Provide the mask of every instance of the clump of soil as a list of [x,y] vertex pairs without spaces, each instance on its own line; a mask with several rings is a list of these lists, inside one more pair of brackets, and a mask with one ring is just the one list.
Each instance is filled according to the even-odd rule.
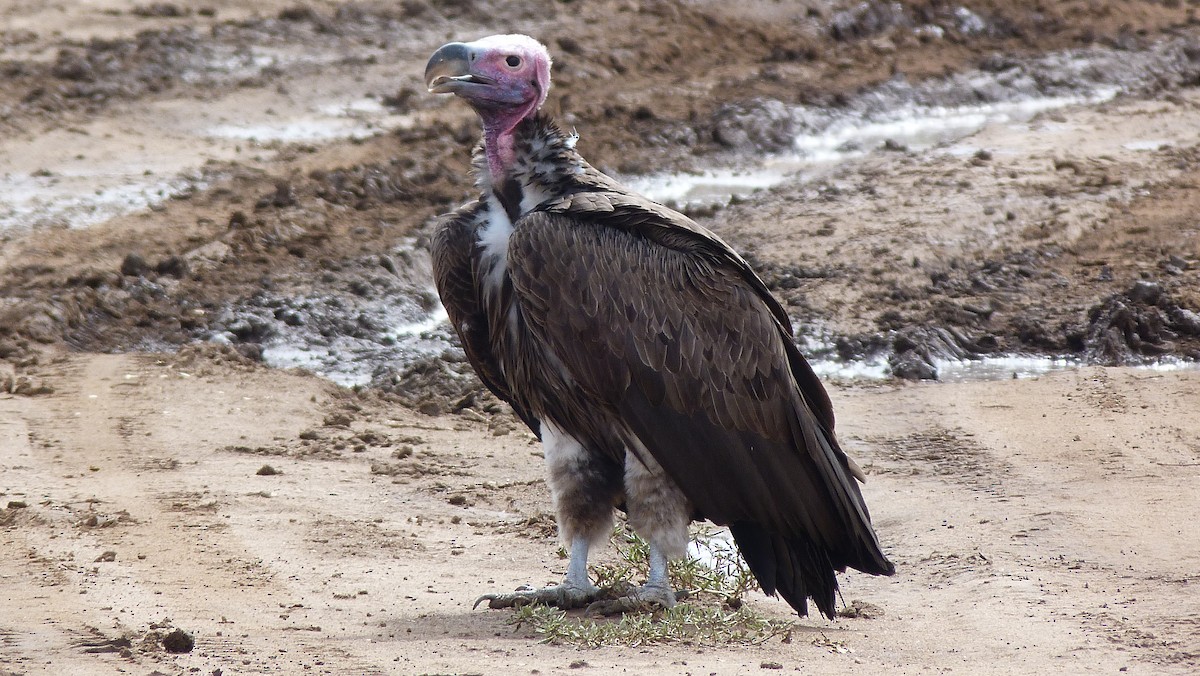
[[1168,354],[1178,354],[1193,359],[1200,359],[1200,314],[1182,306],[1165,292],[1160,284],[1148,281],[1139,281],[1124,292],[1114,294],[1092,308],[1088,314],[1086,355],[1089,362],[1110,365],[1128,364]]
[[196,642],[193,637],[182,629],[176,628],[162,638],[162,644],[165,650],[170,653],[187,653],[192,651]]

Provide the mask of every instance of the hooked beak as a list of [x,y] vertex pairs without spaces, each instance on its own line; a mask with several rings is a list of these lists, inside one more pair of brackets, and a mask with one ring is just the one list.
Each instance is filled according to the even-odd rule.
[[450,93],[457,93],[473,85],[486,85],[493,84],[493,80],[472,72],[472,66],[475,60],[473,49],[465,43],[455,42],[444,45],[431,56],[425,70],[425,81],[429,92],[437,94]]

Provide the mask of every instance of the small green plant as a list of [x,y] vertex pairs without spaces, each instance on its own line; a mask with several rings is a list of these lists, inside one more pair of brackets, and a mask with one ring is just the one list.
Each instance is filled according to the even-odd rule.
[[[691,531],[691,550],[698,552],[700,556],[689,555],[670,563],[668,572],[671,583],[676,589],[685,590],[692,596],[699,594],[710,594],[718,596],[728,604],[736,606],[746,592],[758,588],[757,581],[732,542],[722,536],[711,525],[695,525]],[[619,524],[615,527],[611,539],[621,560],[615,564],[602,564],[591,567],[597,583],[603,589],[625,584],[635,584],[644,581],[648,575],[649,545],[643,538]]]
[[657,644],[674,643],[708,646],[760,644],[776,636],[787,636],[794,626],[791,622],[766,619],[747,609],[731,611],[720,608],[680,604],[665,612],[654,614],[627,614],[616,620],[571,617],[565,612],[546,606],[525,606],[516,610],[510,622],[518,628],[528,625],[540,636],[543,643],[562,643],[587,648],[596,648],[609,645],[625,645],[633,647]]
[[628,584],[634,584],[648,575],[649,547],[647,542],[635,533],[626,529],[622,524],[617,524],[610,538],[620,559],[619,563],[592,565],[591,570],[597,585],[603,589]]
[[[741,598],[747,591],[757,588],[757,582],[732,543],[710,526],[693,527],[690,550],[699,553],[671,563],[668,571],[672,587],[688,592],[687,601],[667,611],[625,614],[619,620],[576,616],[547,606],[525,606],[516,610],[509,623],[519,628],[527,625],[547,643],[562,643],[591,648],[607,645],[635,646],[666,643],[684,643],[702,645],[757,644],[776,636],[788,635],[794,626],[792,622],[766,619],[741,605]],[[611,538],[619,557],[618,563],[594,565],[591,570],[597,585],[603,589],[619,589],[644,582],[648,575],[649,547],[645,540],[622,525],[617,525]]]
[[700,557],[688,556],[671,563],[669,570],[672,582],[677,588],[686,589],[695,593],[710,593],[723,597],[727,603],[736,605],[746,592],[759,588],[757,581],[732,541],[717,534],[711,526],[699,525],[693,528],[691,537],[693,548],[700,553]]

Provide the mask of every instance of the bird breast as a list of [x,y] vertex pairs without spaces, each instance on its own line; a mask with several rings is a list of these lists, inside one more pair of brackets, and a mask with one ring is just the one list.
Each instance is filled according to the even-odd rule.
[[514,228],[503,207],[495,196],[489,196],[487,217],[484,226],[479,232],[478,240],[479,244],[482,279],[486,298],[496,298],[503,285],[504,278],[507,273],[508,243]]

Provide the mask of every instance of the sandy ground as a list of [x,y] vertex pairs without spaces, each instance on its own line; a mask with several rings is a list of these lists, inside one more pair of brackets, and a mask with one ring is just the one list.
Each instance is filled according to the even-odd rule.
[[[434,217],[470,194],[465,172],[476,124],[462,106],[421,94],[418,76],[429,52],[444,41],[512,29],[539,35],[557,54],[552,108],[583,134],[579,147],[599,166],[624,174],[751,164],[804,130],[767,103],[827,110],[921,102],[924,82],[970,90],[987,73],[1027,73],[1042,95],[1077,76],[1125,87],[1108,103],[1062,107],[1030,119],[998,121],[936,153],[880,148],[696,216],[745,252],[802,326],[847,357],[891,355],[894,370],[919,378],[934,356],[1027,352],[1105,364],[1200,356],[1200,172],[1197,16],[1184,2],[973,2],[967,15],[947,3],[746,2],[734,13],[720,3],[624,2],[555,3],[205,3],[202,7],[109,0],[85,3],[0,2],[0,509],[0,674],[507,673],[816,673],[1194,673],[1200,666],[1200,534],[1194,516],[1200,506],[1200,371],[1091,366],[1030,378],[967,382],[831,382],[843,443],[870,475],[864,491],[896,577],[843,576],[843,598],[881,608],[877,618],[803,619],[789,640],[748,647],[663,646],[584,649],[544,644],[506,612],[470,609],[478,594],[561,577],[537,443],[484,396],[451,351],[406,372],[384,351],[366,359],[369,386],[354,392],[313,375],[264,367],[263,347],[290,329],[381,344],[380,316],[406,321],[431,309],[420,247]],[[164,653],[161,639],[179,628],[196,639],[189,653]],[[784,603],[751,594],[749,607],[774,619],[789,617]],[[965,106],[976,94],[951,91],[936,102]],[[1038,61],[1095,62],[1089,70]]]
[[[833,388],[844,440],[871,476],[865,490],[886,549],[900,571],[891,579],[844,575],[843,597],[883,608],[877,619],[804,620],[790,642],[731,648],[668,647],[582,649],[546,645],[506,624],[508,612],[469,609],[480,592],[551,581],[565,570],[552,537],[524,522],[547,509],[537,447],[526,433],[493,434],[486,424],[459,416],[430,418],[340,391],[317,378],[181,357],[70,356],[53,365],[52,396],[0,398],[4,499],[28,505],[3,510],[2,668],[14,673],[212,673],[568,673],[578,660],[604,673],[749,673],[772,661],[787,670],[831,675],[859,669],[890,673],[1193,673],[1200,655],[1200,598],[1192,588],[1199,563],[1196,482],[1200,474],[1200,374],[1092,368],[1033,379],[978,383]],[[176,626],[196,636],[196,648],[185,656],[138,649]],[[748,603],[770,617],[786,618],[787,605],[755,594]],[[119,655],[121,638],[132,640],[132,657]],[[279,474],[258,475],[264,464]]]

